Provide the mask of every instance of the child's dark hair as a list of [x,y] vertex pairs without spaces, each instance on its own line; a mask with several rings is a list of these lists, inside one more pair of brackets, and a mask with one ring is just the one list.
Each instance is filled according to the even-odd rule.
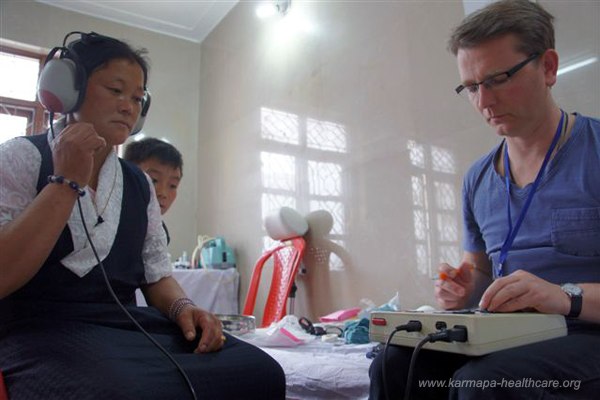
[[138,164],[152,158],[158,160],[159,162],[179,169],[183,175],[183,159],[181,154],[172,144],[156,138],[145,138],[138,141],[133,141],[126,146],[123,158],[128,161]]

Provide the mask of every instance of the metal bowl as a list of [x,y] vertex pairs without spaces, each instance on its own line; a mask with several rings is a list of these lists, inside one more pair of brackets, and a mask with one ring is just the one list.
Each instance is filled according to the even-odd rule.
[[232,334],[237,335],[242,335],[250,332],[254,332],[256,328],[255,317],[253,316],[238,315],[234,315],[216,314],[217,318],[219,318],[223,325],[223,329]]

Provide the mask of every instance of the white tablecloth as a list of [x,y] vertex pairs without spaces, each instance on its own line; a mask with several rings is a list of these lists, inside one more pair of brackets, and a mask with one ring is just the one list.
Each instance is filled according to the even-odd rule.
[[293,348],[274,348],[260,347],[274,358],[284,369],[286,377],[286,400],[326,400],[333,399],[364,400],[368,398],[370,380],[368,374],[368,370],[372,361],[366,357],[366,353],[377,343],[345,345],[335,345],[324,343],[317,339],[313,342]]
[[[223,269],[225,270],[211,269],[195,269],[191,270],[179,269],[173,269],[173,276],[182,287],[189,298],[193,300],[195,304],[204,309],[217,314],[239,314],[238,303],[239,274],[236,268]],[[137,289],[136,294],[137,304],[141,306],[147,305],[141,291]]]
[[368,399],[370,382],[368,371],[372,361],[365,356],[378,343],[358,344],[345,344],[343,339],[335,339],[334,343],[324,342],[318,337],[309,335],[302,331],[299,325],[296,330],[297,317],[287,316],[278,325],[288,330],[286,337],[290,334],[303,343],[292,347],[271,347],[276,345],[281,346],[287,341],[275,339],[277,335],[276,327],[260,328],[254,332],[238,336],[242,340],[258,346],[276,360],[284,370],[286,378],[286,400],[364,400]]

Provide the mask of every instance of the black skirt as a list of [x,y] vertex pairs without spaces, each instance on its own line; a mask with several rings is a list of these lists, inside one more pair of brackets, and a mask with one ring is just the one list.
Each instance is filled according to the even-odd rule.
[[[185,379],[174,365],[125,315],[115,304],[81,304],[40,303],[28,305],[28,318],[3,324],[0,336],[0,367],[3,371],[11,400],[42,399],[48,400],[91,399],[194,399]],[[193,386],[198,400],[219,399],[285,399],[285,379],[283,371],[277,362],[260,349],[229,335],[222,350],[213,353],[193,354],[199,339],[188,342],[177,326],[153,308],[127,306],[135,319],[169,352],[185,371]]]

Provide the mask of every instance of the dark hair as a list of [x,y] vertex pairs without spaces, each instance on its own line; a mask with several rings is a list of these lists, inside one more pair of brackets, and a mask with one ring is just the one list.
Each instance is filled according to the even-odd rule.
[[128,161],[138,164],[152,158],[156,159],[161,163],[177,168],[183,173],[183,159],[181,153],[171,144],[162,140],[154,138],[145,138],[138,141],[134,141],[128,144],[125,149],[123,158]]
[[[147,84],[149,64],[146,58],[147,50],[143,48],[139,49],[134,49],[124,42],[110,37],[91,32],[92,33],[81,33],[81,38],[71,42],[67,45],[67,52],[62,56],[72,59],[83,67],[88,78],[94,71],[108,62],[115,59],[126,59],[139,64],[143,71],[144,79],[144,89]],[[71,32],[65,39],[72,34]]]
[[554,17],[539,5],[528,0],[502,0],[493,3],[473,13],[464,19],[459,26],[454,29],[448,42],[448,48],[455,56],[460,48],[472,48],[486,41],[508,34],[515,34],[519,40],[517,51],[529,55],[536,53],[541,54],[547,50],[555,47],[554,31],[553,24]]

